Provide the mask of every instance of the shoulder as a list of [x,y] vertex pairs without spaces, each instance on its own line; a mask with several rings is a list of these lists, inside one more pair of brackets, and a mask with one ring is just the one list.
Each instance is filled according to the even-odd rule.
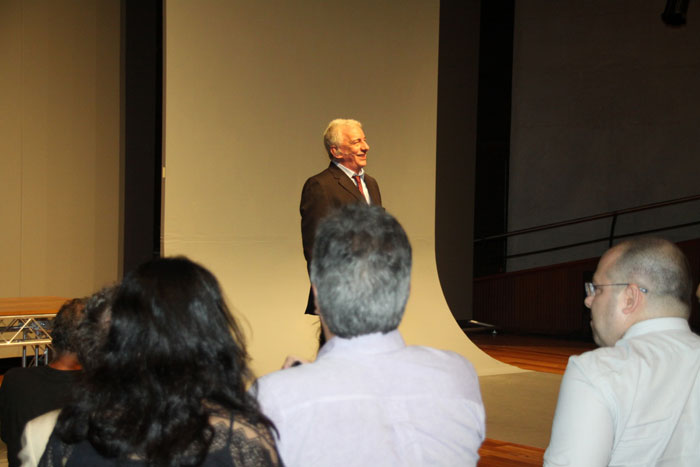
[[280,461],[274,439],[267,426],[258,423],[254,423],[241,416],[235,416],[232,421],[230,417],[212,417],[211,424],[215,431],[215,437],[210,448],[210,455],[219,453],[231,458],[233,465],[253,465],[260,466],[279,465]]
[[690,331],[675,330],[671,331],[652,332],[621,339],[613,346],[600,348],[586,352],[578,356],[571,356],[568,364],[575,367],[583,373],[590,374],[592,378],[623,373],[633,371],[640,365],[651,366],[662,364],[670,364],[677,359],[678,355],[696,355],[700,359],[700,337]]
[[303,186],[302,197],[312,195],[317,191],[325,188],[333,184],[337,183],[338,173],[342,173],[338,168],[331,164],[332,165],[321,172],[307,179]]
[[256,397],[260,405],[261,411],[276,423],[289,414],[304,408],[318,397],[322,397],[337,388],[337,380],[342,378],[334,364],[327,362],[322,362],[317,359],[317,361],[286,369],[276,371],[259,378],[251,389],[251,393]]
[[413,356],[414,358],[428,361],[434,363],[457,368],[466,371],[475,373],[474,367],[470,361],[461,355],[455,352],[447,350],[443,350],[425,346],[410,345],[406,347],[406,352]]
[[22,379],[22,373],[19,368],[12,368],[7,371],[4,375],[2,380],[2,384],[0,384],[0,394],[8,392],[15,385],[18,380]]
[[305,184],[313,183],[317,183],[337,178],[339,174],[342,174],[342,171],[333,164],[332,163],[322,171],[312,176],[307,179]]
[[[313,370],[315,363],[308,363],[302,365],[272,372],[259,378],[251,388],[251,392],[257,397],[261,404],[268,403],[279,397],[294,397],[294,395],[299,393],[297,389],[299,385],[305,386],[311,375],[309,370]],[[294,388],[289,391],[284,389]]]
[[3,383],[7,380],[22,379],[27,377],[31,377],[43,373],[45,370],[46,366],[29,366],[31,367],[19,368],[12,368],[8,370],[5,374],[3,379]]
[[448,384],[457,387],[467,387],[474,388],[479,386],[478,376],[472,363],[467,359],[456,352],[423,346],[407,346],[405,352],[412,364],[419,366],[430,378],[441,378]]
[[624,367],[630,356],[629,348],[625,346],[616,346],[612,347],[602,347],[589,351],[577,356],[570,357],[568,362],[567,369],[570,367],[578,371],[583,374],[595,375],[594,379],[600,376],[613,372],[617,372],[620,368]]
[[586,387],[595,390],[598,394],[607,395],[606,399],[612,394],[620,392],[637,385],[637,381],[641,375],[640,370],[640,364],[645,365],[633,347],[619,343],[612,347],[604,347],[589,351],[577,356],[570,357],[563,377],[562,387],[573,388],[581,388]]
[[275,443],[268,427],[262,424],[255,424],[246,419],[239,417],[235,417],[231,429],[235,437],[245,440],[251,440],[260,445],[268,449],[274,449]]
[[4,376],[2,381],[2,385],[0,385],[0,393],[15,389],[19,386],[24,386],[34,381],[35,381],[43,375],[43,367],[28,367],[26,368],[13,368],[7,371]]

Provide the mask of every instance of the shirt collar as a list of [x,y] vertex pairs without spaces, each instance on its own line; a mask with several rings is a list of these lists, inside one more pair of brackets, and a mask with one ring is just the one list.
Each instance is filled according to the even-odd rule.
[[396,329],[385,334],[381,333],[377,333],[367,334],[351,338],[343,338],[336,336],[325,343],[318,353],[318,358],[328,355],[340,353],[346,354],[350,353],[355,354],[374,354],[390,352],[406,347],[406,344],[398,330]]
[[354,172],[348,168],[339,163],[334,160],[332,160],[333,165],[334,164],[344,172],[347,176],[351,178],[356,175],[358,175],[362,178],[364,179],[364,168],[361,168],[361,169],[358,174]]
[[644,320],[634,324],[626,331],[621,340],[631,338],[650,333],[655,332],[674,330],[690,330],[688,322],[686,319],[678,317],[665,317],[661,318],[655,318]]

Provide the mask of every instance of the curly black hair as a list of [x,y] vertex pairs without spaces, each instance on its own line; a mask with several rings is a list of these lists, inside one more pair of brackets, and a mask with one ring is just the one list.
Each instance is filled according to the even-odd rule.
[[143,459],[148,465],[179,466],[201,464],[205,459],[214,435],[210,417],[221,416],[231,419],[238,418],[273,431],[273,425],[260,411],[256,400],[245,390],[251,379],[243,335],[225,303],[218,281],[210,271],[184,257],[154,259],[128,274],[114,292],[102,292],[102,297],[89,301],[83,329],[90,334],[80,352],[85,373],[81,398],[68,405],[59,416],[56,432],[65,443],[72,444],[87,440],[103,457]]
[[52,347],[56,357],[69,352],[77,353],[79,341],[78,330],[85,313],[86,298],[74,298],[64,303],[59,310],[51,324]]

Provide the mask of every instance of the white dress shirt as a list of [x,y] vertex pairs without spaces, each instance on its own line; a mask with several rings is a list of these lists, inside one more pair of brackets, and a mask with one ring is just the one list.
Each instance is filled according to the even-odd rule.
[[601,348],[570,358],[562,382],[553,423],[551,440],[544,456],[544,466],[700,466],[700,337],[691,332],[685,318],[655,318],[634,324],[613,347]]
[[357,187],[357,182],[353,177],[357,175],[359,176],[362,184],[362,193],[364,196],[367,204],[371,204],[371,200],[369,194],[366,184],[364,180],[364,170],[365,169],[361,168],[358,174],[348,168],[340,164],[335,161],[331,161],[346,174]]
[[46,447],[51,434],[55,427],[60,410],[54,410],[31,420],[26,424],[22,435],[22,448],[18,455],[22,467],[37,467]]
[[275,372],[258,380],[258,397],[263,411],[274,423],[279,431],[278,448],[283,461],[288,467],[301,466],[475,466],[478,459],[478,450],[485,435],[485,417],[477,376],[471,363],[456,353],[416,346],[406,346],[397,330],[385,334],[377,333],[349,339],[334,337],[323,346],[315,362]]

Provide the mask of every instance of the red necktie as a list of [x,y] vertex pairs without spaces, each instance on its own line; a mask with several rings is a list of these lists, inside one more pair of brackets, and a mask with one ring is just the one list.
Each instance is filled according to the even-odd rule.
[[353,175],[353,179],[356,181],[358,189],[363,196],[364,198],[364,192],[361,177],[358,175]]

